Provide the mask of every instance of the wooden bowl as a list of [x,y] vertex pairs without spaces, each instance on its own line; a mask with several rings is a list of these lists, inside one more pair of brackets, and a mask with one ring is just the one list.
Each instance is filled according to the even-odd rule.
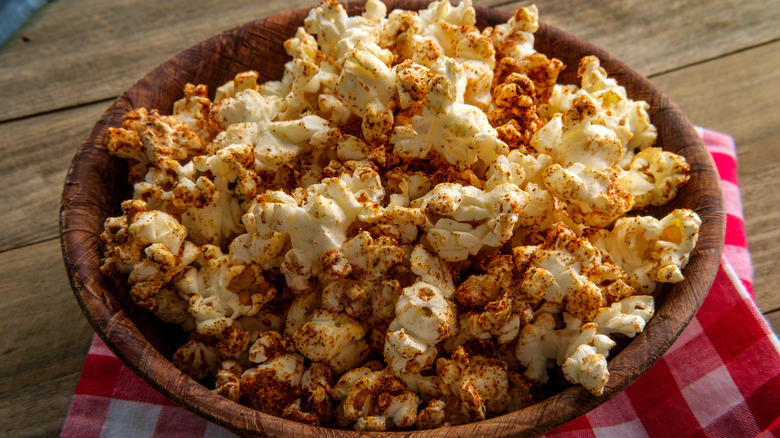
[[[260,72],[260,81],[279,79],[288,58],[281,44],[302,24],[307,8],[259,19],[216,36],[177,55],[148,74],[116,100],[96,124],[73,161],[64,186],[60,222],[64,258],[76,297],[91,325],[114,353],[130,368],[154,388],[196,414],[245,436],[366,436],[357,432],[309,426],[264,414],[225,399],[184,375],[168,361],[185,338],[140,309],[128,298],[126,285],[105,277],[100,273],[101,253],[99,238],[106,217],[121,215],[119,204],[131,194],[122,160],[109,156],[103,142],[108,127],[120,127],[124,113],[138,107],[156,108],[169,115],[185,83],[206,84],[212,92],[239,72],[251,69]],[[699,241],[684,272],[685,280],[671,287],[660,288],[656,294],[657,312],[642,333],[609,361],[610,380],[602,396],[594,396],[580,386],[573,386],[529,408],[484,421],[439,430],[395,432],[393,436],[515,436],[541,433],[589,411],[621,391],[655,363],[680,334],[703,301],[715,277],[724,240],[725,218],[720,182],[712,160],[697,133],[678,108],[648,80],[601,49],[556,28],[542,24],[536,35],[536,50],[561,60],[567,65],[558,82],[580,84],[575,74],[580,57],[596,54],[607,72],[628,90],[630,97],[649,102],[651,119],[658,129],[658,145],[686,157],[691,167],[691,180],[671,203],[651,212],[658,217],[680,206],[695,210],[702,219]],[[479,28],[507,21],[509,13],[476,7]],[[389,9],[400,8],[417,10],[426,5],[423,1],[385,0]],[[362,12],[362,4],[347,4],[350,15]]]

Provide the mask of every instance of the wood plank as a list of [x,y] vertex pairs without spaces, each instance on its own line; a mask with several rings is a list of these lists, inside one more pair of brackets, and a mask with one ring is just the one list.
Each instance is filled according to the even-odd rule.
[[764,315],[768,321],[773,330],[776,335],[780,332],[780,309],[775,311],[771,312]]
[[5,188],[0,194],[0,204],[4,207],[0,211],[0,252],[57,236],[59,207],[65,177],[71,161],[90,130],[111,102],[103,102],[66,111],[62,111],[0,124],[0,136],[3,140],[3,158],[0,162],[0,170]]
[[[3,298],[0,302],[0,331],[3,335],[3,346],[0,352],[0,394],[16,391],[43,381],[55,379],[80,370],[93,333],[72,292],[62,259],[59,238],[18,249],[0,253],[0,276],[3,280]],[[0,419],[0,424],[6,423]]]
[[[768,2],[761,0],[743,0],[724,2],[717,0],[687,1],[597,0],[581,1],[576,3],[553,0],[531,0],[509,3],[498,8],[514,11],[519,5],[536,4],[539,10],[541,20],[578,36],[606,50],[645,75],[657,74],[777,39],[780,35],[780,2]],[[507,2],[503,0],[491,0],[474,4],[499,5]]]
[[0,398],[0,435],[10,437],[22,438],[33,437],[58,437],[68,412],[72,395],[76,387],[80,375],[80,371],[68,374],[56,379],[44,381],[38,384],[20,390],[2,394]]
[[780,281],[780,273],[775,264],[780,257],[780,229],[777,225],[780,220],[780,165],[780,148],[774,146],[780,136],[780,112],[775,109],[780,102],[780,56],[780,42],[775,42],[678,71],[651,78],[678,105],[694,124],[733,135],[737,145],[739,176],[749,248],[752,256],[755,276],[754,289],[757,303],[762,312],[780,308],[780,295],[776,286]]
[[0,95],[16,104],[0,106],[0,121],[116,97],[146,73],[176,53],[220,32],[248,21],[284,10],[315,4],[318,0],[295,0],[264,2],[247,2],[240,0],[169,2],[153,0],[130,0],[119,2],[107,2],[95,0],[70,0],[53,3],[42,11],[18,33],[19,37],[8,44],[0,54]]
[[[179,51],[219,32],[250,20],[284,10],[316,4],[318,0],[298,0],[257,2],[196,0],[183,9],[178,3],[149,0],[129,0],[121,2],[102,2],[95,0],[71,0],[53,3],[23,28],[16,40],[10,42],[0,54],[0,94],[15,104],[0,106],[0,121],[115,97],[152,68]],[[611,0],[592,0],[580,2],[574,7],[565,1],[539,0],[542,21],[555,25],[603,47],[645,74],[654,74],[748,47],[780,37],[780,3],[749,0],[722,5],[715,0],[700,2],[655,2]],[[502,0],[477,0],[474,4],[487,6],[502,5]],[[513,10],[526,1],[497,6],[502,9]]]

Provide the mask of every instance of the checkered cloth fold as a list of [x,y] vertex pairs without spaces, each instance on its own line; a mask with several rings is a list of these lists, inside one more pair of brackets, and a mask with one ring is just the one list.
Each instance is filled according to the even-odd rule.
[[[700,436],[723,437],[780,436],[780,343],[752,299],[752,266],[746,243],[738,182],[735,144],[729,136],[706,130],[699,130],[714,159],[722,180],[727,216],[727,227],[723,257],[712,288],[697,314],[675,343],[659,361],[624,391],[594,410],[547,433],[547,437],[681,437]],[[96,335],[87,357],[62,433],[66,437],[233,437],[230,432],[183,409],[151,388],[120,362]]]

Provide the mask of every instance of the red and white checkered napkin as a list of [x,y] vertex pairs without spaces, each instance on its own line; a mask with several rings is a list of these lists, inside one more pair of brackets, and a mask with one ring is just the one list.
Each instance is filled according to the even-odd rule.
[[[697,314],[669,351],[649,370],[624,391],[593,411],[547,433],[548,437],[576,436],[581,437],[669,436],[677,438],[692,436],[741,437],[750,436],[780,436],[780,343],[752,300],[752,268],[744,233],[742,209],[737,179],[735,145],[729,136],[701,129],[704,143],[709,147],[722,179],[727,215],[726,241],[721,265],[711,290]],[[66,437],[222,437],[233,436],[230,432],[188,412],[152,389],[120,362],[96,336],[90,349],[62,433]]]

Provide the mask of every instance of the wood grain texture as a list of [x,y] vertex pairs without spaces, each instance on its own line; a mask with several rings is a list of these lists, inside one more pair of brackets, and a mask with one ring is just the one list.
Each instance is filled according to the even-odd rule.
[[92,337],[92,329],[81,313],[77,301],[73,298],[63,263],[59,240],[51,240],[16,250],[0,253],[0,278],[4,279],[0,304],[0,332],[3,336],[0,352],[0,436],[55,436],[60,428]]
[[0,240],[0,252],[57,237],[59,232],[57,218],[61,197],[62,187],[69,163],[94,124],[110,102],[105,102],[82,107],[69,111],[61,111],[11,122],[0,124],[0,138],[3,142],[2,149],[5,158],[0,163],[0,175],[2,175],[4,190],[0,192]]
[[[186,3],[145,0],[128,0],[121,2],[103,2],[96,0],[62,0],[45,9],[22,33],[28,42],[17,38],[0,52],[0,95],[13,100],[14,105],[0,107],[0,121],[116,97],[144,74],[177,52],[221,31],[282,10],[317,4],[319,0],[301,0],[250,2],[235,0],[214,1],[196,0]],[[552,0],[511,2],[499,8],[511,12],[521,5],[536,3],[541,11],[542,21],[561,28],[602,47],[646,75],[658,73],[772,40],[780,37],[780,3],[757,0],[724,3],[713,0],[697,2],[658,2],[610,0],[586,0],[573,4]],[[489,6],[506,3],[500,0],[474,0],[475,5]]]
[[737,146],[739,178],[744,210],[748,245],[752,255],[755,276],[754,289],[757,304],[762,311],[780,309],[780,297],[776,286],[780,281],[780,272],[777,268],[777,261],[780,257],[780,197],[780,165],[780,147],[777,147],[780,136],[780,111],[775,110],[780,102],[780,41],[690,67],[684,70],[655,77],[651,80],[676,103],[693,123],[733,135]]
[[[220,424],[247,435],[306,436],[360,436],[357,432],[316,428],[265,415],[221,398],[177,371],[165,357],[173,346],[165,344],[166,337],[145,323],[144,317],[114,284],[99,273],[100,255],[97,237],[101,230],[103,217],[116,211],[120,199],[126,195],[118,160],[109,158],[102,144],[107,126],[119,126],[121,114],[134,107],[143,106],[169,112],[185,82],[204,83],[213,89],[247,67],[259,70],[262,79],[278,78],[284,60],[281,44],[301,22],[307,12],[300,10],[251,23],[213,38],[186,51],[160,66],[127,91],[107,112],[95,127],[74,161],[66,182],[61,217],[62,237],[67,266],[76,294],[95,329],[120,358],[154,387],[186,407]],[[584,55],[596,53],[607,71],[628,89],[633,98],[647,100],[651,106],[651,117],[659,130],[659,144],[685,156],[691,166],[691,180],[672,203],[654,211],[657,216],[681,206],[696,210],[703,220],[699,242],[685,271],[686,280],[672,287],[661,288],[656,297],[657,312],[643,333],[610,361],[611,378],[603,397],[595,397],[579,386],[570,388],[540,403],[520,411],[485,421],[436,431],[402,432],[396,436],[502,436],[539,433],[589,410],[618,393],[656,361],[677,337],[698,308],[714,278],[723,242],[724,216],[718,177],[709,155],[698,136],[679,110],[647,80],[602,50],[549,26],[542,26],[537,34],[537,50],[564,60],[570,67],[562,76],[562,81],[574,81],[577,62]],[[508,14],[493,10],[479,10],[480,22],[492,24],[506,21]],[[403,2],[404,7],[415,9],[425,2]]]
[[491,0],[489,4],[500,4],[499,9],[513,11],[520,5],[537,4],[542,21],[582,38],[606,50],[646,76],[657,74],[713,58],[777,39],[780,35],[780,1],[732,1],[726,2],[715,0],[663,2],[636,0],[597,0],[575,3],[553,0],[532,0],[508,3],[500,0]]
[[778,310],[765,314],[765,316],[773,330],[777,336],[780,331],[778,328],[780,328],[780,310]]
[[62,428],[62,424],[69,408],[71,397],[77,385],[80,374],[80,364],[76,371],[58,378],[40,379],[38,383],[13,392],[0,394],[0,436],[22,438],[58,437]]
[[318,0],[288,0],[284,2],[249,2],[238,0],[176,2],[148,0],[130,0],[119,2],[107,2],[96,0],[63,0],[49,5],[19,34],[29,40],[25,42],[19,38],[9,43],[0,53],[0,95],[14,99],[17,105],[0,107],[0,121],[107,99],[114,99],[147,72],[176,53],[209,37],[250,20],[287,9],[316,4]]

